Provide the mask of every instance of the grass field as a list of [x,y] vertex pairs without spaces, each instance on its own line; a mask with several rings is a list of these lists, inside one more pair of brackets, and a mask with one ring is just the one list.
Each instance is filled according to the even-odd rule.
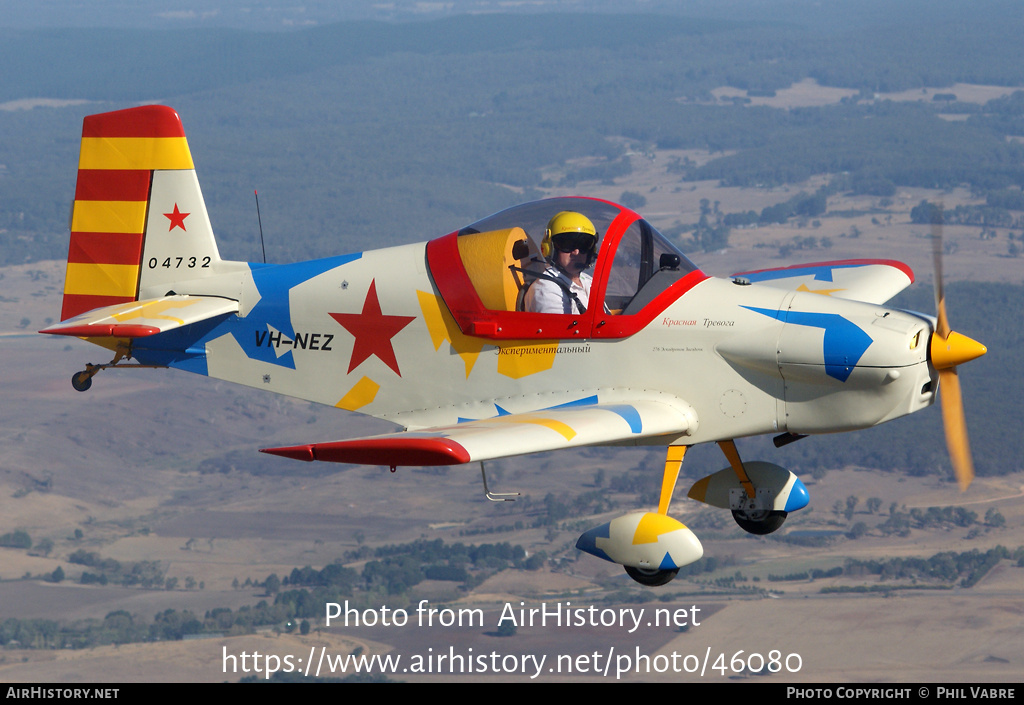
[[[453,468],[443,474],[361,468],[341,472],[258,456],[257,447],[386,431],[388,424],[173,371],[104,371],[87,395],[72,391],[69,377],[86,362],[106,362],[106,350],[32,333],[59,313],[64,263],[44,261],[0,270],[0,534],[19,528],[54,543],[48,556],[0,548],[0,621],[7,618],[98,619],[121,608],[147,619],[167,608],[205,610],[254,604],[265,597],[259,589],[233,589],[231,583],[328,563],[362,543],[373,546],[425,538],[464,541],[458,531],[501,525],[517,510],[484,501],[477,468]],[[862,498],[855,518],[873,529],[864,537],[813,549],[744,534],[726,517],[678,497],[672,510],[686,522],[698,526],[706,555],[729,559],[729,566],[697,580],[677,580],[666,589],[672,604],[700,607],[705,621],[685,633],[645,627],[639,637],[608,628],[524,628],[511,638],[494,637],[494,625],[466,628],[333,628],[306,636],[270,633],[70,651],[8,649],[0,653],[0,682],[236,681],[243,673],[224,673],[223,654],[249,652],[306,657],[321,646],[333,653],[424,655],[429,649],[544,654],[551,659],[613,649],[658,654],[781,652],[800,655],[801,669],[765,678],[806,682],[1018,681],[1024,664],[1020,648],[1024,570],[1004,561],[973,589],[904,591],[889,597],[820,593],[821,587],[877,584],[873,577],[773,582],[768,577],[842,565],[846,557],[930,556],[938,552],[1024,546],[1024,472],[977,480],[965,495],[938,480],[837,468],[809,484],[813,507],[791,518],[784,530],[847,530],[850,523],[831,510],[851,495]],[[909,210],[925,198],[952,206],[979,202],[968,193],[901,189],[886,207],[875,197],[834,196],[818,225],[798,223],[733,231],[727,250],[711,253],[688,252],[699,266],[714,275],[812,261],[882,256],[910,263],[924,287],[931,278],[931,249],[925,227],[910,224]],[[476,535],[472,541],[517,543],[554,559],[540,572],[501,572],[467,594],[441,582],[423,582],[409,598],[498,611],[506,604],[553,602],[655,608],[618,567],[581,554],[573,548],[579,529],[614,516],[576,518],[549,535],[543,529]],[[648,199],[642,211],[659,228],[696,221],[704,197],[728,213],[761,209],[819,187],[825,178],[773,190],[722,188],[713,183],[682,183],[666,169],[672,157],[708,160],[706,153],[662,152],[632,157],[633,172],[612,184],[580,183],[575,192],[615,200],[630,190]],[[490,468],[501,490],[517,490],[533,496],[587,491],[598,468],[611,474],[642,465],[653,487],[661,476],[657,452],[640,449],[602,449],[502,461]],[[945,237],[956,251],[944,260],[947,279],[1021,282],[1021,261],[1006,256],[1006,233],[981,241],[978,228],[946,227]],[[180,585],[172,591],[77,585],[81,569],[66,557],[81,548],[121,561],[157,560]],[[903,508],[961,505],[980,514],[995,507],[1007,520],[1001,529],[942,528],[889,538],[874,530],[893,501]],[[196,468],[206,457],[234,450],[253,465],[223,473],[201,474]],[[843,96],[800,83],[772,99],[796,106]],[[744,595],[708,584],[738,571],[762,592]],[[779,249],[807,235],[830,240],[832,247],[796,250],[783,261]],[[589,672],[543,673],[543,680],[604,678]],[[954,87],[960,100],[987,99],[984,87]],[[730,677],[717,673],[653,676],[696,682]],[[60,565],[69,578],[58,586],[37,579]],[[401,673],[399,679],[462,679],[468,676]],[[881,513],[866,513],[864,499],[883,499]],[[182,589],[187,577],[204,589]]]

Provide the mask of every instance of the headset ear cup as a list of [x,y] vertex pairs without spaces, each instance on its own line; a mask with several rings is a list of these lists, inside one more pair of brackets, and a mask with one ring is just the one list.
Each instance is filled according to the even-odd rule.
[[551,239],[551,233],[548,229],[542,242],[540,248],[542,256],[546,259],[550,259],[553,253],[553,245]]

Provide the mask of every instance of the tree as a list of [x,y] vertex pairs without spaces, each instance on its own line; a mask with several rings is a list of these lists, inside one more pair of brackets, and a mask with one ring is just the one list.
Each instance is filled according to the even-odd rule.
[[847,520],[850,520],[854,514],[855,508],[859,502],[859,498],[851,495],[846,500],[846,509],[844,515]]
[[795,214],[810,217],[822,215],[827,211],[827,195],[822,191],[815,192],[815,194],[805,197],[794,204]]
[[17,548],[28,549],[33,545],[29,534],[23,530],[17,530],[0,536],[0,546],[12,548]]
[[[715,203],[715,209],[713,213],[709,199],[704,198],[700,200],[701,215],[693,236],[695,245],[703,251],[708,252],[727,248],[730,229],[724,222],[724,217],[718,209],[718,202]],[[711,215],[715,215],[714,224],[712,224]]]
[[912,223],[919,224],[938,224],[942,222],[942,211],[941,207],[931,203],[926,200],[922,200],[918,205],[911,209],[910,215]]

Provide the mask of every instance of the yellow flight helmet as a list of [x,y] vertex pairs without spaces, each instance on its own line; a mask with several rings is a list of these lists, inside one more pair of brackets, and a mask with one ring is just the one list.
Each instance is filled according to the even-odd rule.
[[588,218],[580,213],[572,211],[563,211],[558,213],[549,221],[541,247],[541,253],[546,259],[550,259],[554,254],[556,249],[555,239],[569,240],[579,246],[573,248],[588,253],[588,262],[592,262],[596,258],[598,237],[596,228]]

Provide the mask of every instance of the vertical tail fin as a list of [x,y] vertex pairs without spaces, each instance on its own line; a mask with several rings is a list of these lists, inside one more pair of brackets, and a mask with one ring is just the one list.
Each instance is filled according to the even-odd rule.
[[90,116],[84,119],[61,321],[102,306],[138,300],[145,289],[158,290],[177,280],[198,278],[211,273],[220,259],[180,119],[173,109],[163,106],[145,106]]

